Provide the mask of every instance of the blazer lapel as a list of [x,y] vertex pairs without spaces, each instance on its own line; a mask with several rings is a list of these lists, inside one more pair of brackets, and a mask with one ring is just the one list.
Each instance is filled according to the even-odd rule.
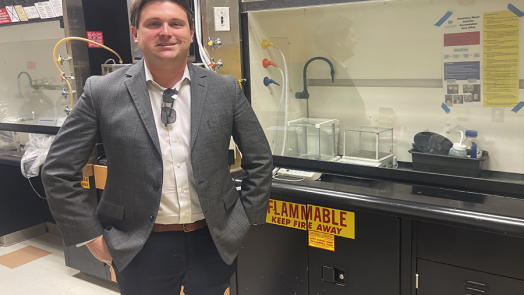
[[130,67],[128,71],[126,72],[127,78],[124,82],[140,116],[140,117],[148,132],[159,154],[161,154],[160,146],[153,113],[146,80],[145,73],[144,63],[143,60],[138,63]]
[[205,79],[207,75],[206,71],[197,67],[190,63],[187,64],[189,69],[191,80],[191,145],[191,149],[193,148],[197,135],[200,126],[203,110],[205,106],[206,101],[207,89],[207,79]]

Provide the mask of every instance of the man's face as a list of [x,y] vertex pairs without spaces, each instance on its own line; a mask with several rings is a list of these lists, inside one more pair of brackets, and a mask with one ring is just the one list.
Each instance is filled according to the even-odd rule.
[[155,1],[145,5],[141,13],[138,29],[132,27],[132,31],[135,41],[139,46],[145,58],[152,62],[163,62],[175,60],[181,60],[186,59],[190,45],[193,41],[194,30],[191,30],[185,10],[177,4],[170,2],[165,2]]

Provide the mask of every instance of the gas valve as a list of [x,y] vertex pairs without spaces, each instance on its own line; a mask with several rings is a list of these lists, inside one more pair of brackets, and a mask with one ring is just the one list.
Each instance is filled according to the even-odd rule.
[[208,37],[209,41],[207,45],[213,50],[220,49],[222,45],[220,38],[218,38],[214,41],[210,38],[212,37]]

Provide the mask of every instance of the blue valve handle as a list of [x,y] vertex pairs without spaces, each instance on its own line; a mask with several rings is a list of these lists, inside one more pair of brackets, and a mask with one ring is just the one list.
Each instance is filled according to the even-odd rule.
[[275,81],[274,80],[267,77],[265,77],[263,81],[263,82],[266,87],[270,85],[270,84],[274,84],[280,86],[280,84]]

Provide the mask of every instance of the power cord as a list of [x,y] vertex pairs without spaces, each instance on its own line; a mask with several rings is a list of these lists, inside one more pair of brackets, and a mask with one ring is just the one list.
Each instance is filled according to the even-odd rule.
[[46,200],[46,198],[42,197],[36,190],[33,185],[30,179],[31,178],[27,178],[30,184],[30,185],[39,198]]

